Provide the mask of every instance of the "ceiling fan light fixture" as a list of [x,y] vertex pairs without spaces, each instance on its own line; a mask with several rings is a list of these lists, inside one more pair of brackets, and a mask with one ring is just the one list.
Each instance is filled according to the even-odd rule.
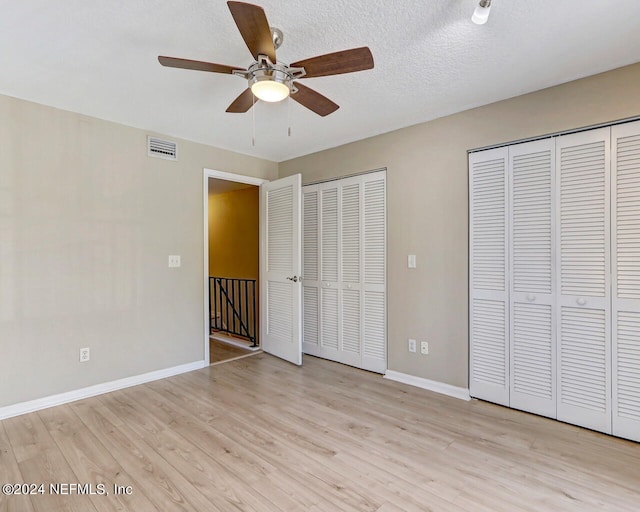
[[252,80],[251,89],[252,93],[259,99],[266,102],[278,102],[287,98],[290,93],[290,85],[277,81],[269,77],[254,77]]
[[253,94],[259,99],[266,102],[278,102],[284,100],[290,95],[291,91],[292,75],[287,72],[286,68],[279,64],[274,65],[267,61],[266,63],[262,62],[258,62],[253,66],[249,68],[249,86]]
[[471,19],[472,19],[472,22],[478,25],[482,25],[486,23],[488,19],[491,7],[491,0],[480,0],[479,4],[476,7]]

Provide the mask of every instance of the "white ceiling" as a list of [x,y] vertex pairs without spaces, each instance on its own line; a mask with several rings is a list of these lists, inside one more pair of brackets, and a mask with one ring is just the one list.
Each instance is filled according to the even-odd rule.
[[[288,62],[354,47],[370,46],[375,60],[375,69],[347,75],[309,79],[303,82],[342,106],[336,113],[323,119],[292,101],[255,107],[256,144],[251,146],[253,114],[226,114],[225,109],[247,85],[240,77],[161,67],[157,61],[158,54],[245,67],[253,61],[223,0],[19,0],[3,0],[0,21],[0,93],[276,161],[281,161],[625,65],[640,61],[640,0],[494,0],[491,15],[486,26],[476,26],[469,21],[477,0],[253,0],[264,7],[270,24],[279,27],[286,35],[277,59]],[[293,132],[286,136],[289,121]]]

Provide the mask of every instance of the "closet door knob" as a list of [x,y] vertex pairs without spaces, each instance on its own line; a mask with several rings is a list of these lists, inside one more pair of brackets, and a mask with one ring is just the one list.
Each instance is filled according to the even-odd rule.
[[529,293],[526,298],[527,298],[527,300],[531,302],[535,300],[536,298],[535,294]]
[[586,304],[587,302],[587,300],[585,298],[581,297],[577,299],[577,303],[582,306]]

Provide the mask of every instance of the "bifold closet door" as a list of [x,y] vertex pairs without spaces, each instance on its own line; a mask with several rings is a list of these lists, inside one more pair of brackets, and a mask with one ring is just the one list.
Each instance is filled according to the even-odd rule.
[[337,287],[339,310],[338,308],[339,323],[338,352],[334,360],[351,366],[362,367],[363,349],[362,338],[363,328],[362,324],[363,320],[362,310],[363,302],[361,281],[362,267],[361,233],[363,224],[362,191],[362,178],[357,176],[350,178],[345,178],[338,181],[339,201],[339,234],[338,241],[339,253],[338,280]]
[[384,171],[362,175],[303,187],[304,236],[303,243],[303,352],[379,373],[386,372],[386,179]]
[[320,357],[320,311],[319,268],[319,193],[317,184],[303,187],[303,266],[302,275],[303,305],[303,353]]
[[[362,359],[361,368],[382,374],[387,370],[386,305],[386,171],[380,171],[363,175],[361,188],[362,200],[361,232],[362,278]],[[349,287],[348,277],[345,273],[344,278],[347,288]],[[348,233],[343,228],[343,237]],[[347,253],[343,258],[343,269]],[[343,252],[345,246],[343,241]]]
[[339,273],[339,186],[337,182],[330,182],[319,186],[320,207],[319,212],[320,268],[320,286],[319,290],[320,302],[320,346],[323,357],[338,361],[340,327],[339,316],[339,291],[338,287]]
[[556,374],[555,313],[553,259],[555,249],[554,230],[554,216],[555,142],[552,138],[538,141],[509,146],[509,170],[511,226],[510,247],[510,405],[515,408],[554,418],[556,417]]
[[640,442],[640,122],[636,122],[612,127],[612,193],[613,267],[614,271],[612,307],[613,323],[613,352],[612,356],[613,378],[613,434]]
[[558,223],[557,228],[557,278],[559,310],[558,317],[558,378],[557,419],[596,430],[611,433],[611,367],[610,261],[610,127],[559,137],[556,146],[557,198]]
[[470,396],[509,406],[509,341],[508,262],[507,252],[508,242],[508,190],[507,181],[508,147],[469,154],[470,229]]

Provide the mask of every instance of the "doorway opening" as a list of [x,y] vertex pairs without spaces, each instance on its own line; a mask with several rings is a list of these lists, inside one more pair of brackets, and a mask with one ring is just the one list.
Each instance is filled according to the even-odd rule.
[[217,364],[257,353],[260,349],[259,314],[260,301],[259,290],[260,250],[259,223],[259,186],[263,180],[209,170],[205,170],[205,209],[205,312],[206,316],[205,357],[209,364]]

